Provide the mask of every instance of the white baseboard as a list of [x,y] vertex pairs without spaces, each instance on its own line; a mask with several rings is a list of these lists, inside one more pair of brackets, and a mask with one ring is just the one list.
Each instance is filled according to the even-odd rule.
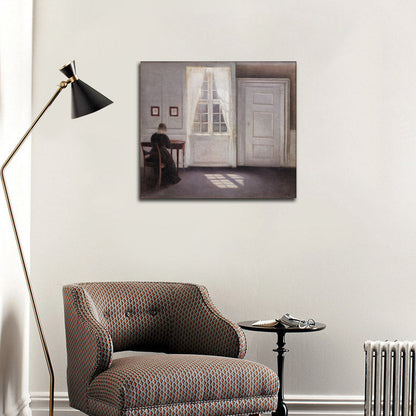
[[[54,397],[54,414],[57,416],[72,416],[85,415],[85,414],[69,406],[69,401],[67,392],[55,392]],[[32,416],[49,416],[49,392],[33,392],[31,395],[31,404]]]
[[10,409],[9,408],[6,412],[2,413],[2,416],[31,416],[30,402],[30,398],[29,396],[21,398],[15,405],[14,408]]
[[318,395],[287,395],[284,400],[288,407],[289,415],[301,415],[310,416],[314,415],[337,416],[354,416],[358,415],[363,416],[364,412],[364,396]]
[[[295,415],[300,416],[363,416],[364,400],[362,396],[308,395],[287,395],[285,399],[289,412],[289,416]],[[31,402],[32,416],[48,416],[49,397],[47,392],[37,392],[31,394]],[[55,394],[55,412],[56,416],[80,416],[85,414],[69,407],[67,392],[59,392]]]

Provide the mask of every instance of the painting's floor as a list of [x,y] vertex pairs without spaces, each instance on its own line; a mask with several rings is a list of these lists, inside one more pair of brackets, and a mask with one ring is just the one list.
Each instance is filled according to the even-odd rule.
[[182,179],[178,184],[166,186],[157,189],[154,184],[154,178],[150,169],[147,170],[146,185],[141,180],[140,189],[140,198],[151,199],[199,199],[203,198],[212,199],[245,199],[249,198],[258,199],[291,199],[296,198],[296,168],[263,168],[249,167],[227,168],[193,168],[179,169],[179,175]]

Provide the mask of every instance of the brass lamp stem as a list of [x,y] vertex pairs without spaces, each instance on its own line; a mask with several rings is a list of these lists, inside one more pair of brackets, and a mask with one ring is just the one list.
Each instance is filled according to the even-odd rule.
[[4,170],[15,155],[30,133],[43,115],[60,93],[71,81],[70,80],[61,82],[58,89],[51,98],[39,114],[1,167],[1,179],[6,200],[11,221],[23,269],[31,303],[38,331],[47,365],[50,378],[49,405],[49,416],[53,416],[54,406],[54,374],[52,364],[46,342],[41,325],[31,285],[27,268],[22,249],[15,221],[4,176]]

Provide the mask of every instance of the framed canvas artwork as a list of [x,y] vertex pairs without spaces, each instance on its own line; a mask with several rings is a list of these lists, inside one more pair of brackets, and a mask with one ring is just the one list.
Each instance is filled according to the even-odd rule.
[[[139,196],[144,199],[296,199],[296,62],[228,62],[141,62],[139,66],[140,75],[139,100],[139,143]],[[153,106],[154,101],[161,102],[160,106]]]

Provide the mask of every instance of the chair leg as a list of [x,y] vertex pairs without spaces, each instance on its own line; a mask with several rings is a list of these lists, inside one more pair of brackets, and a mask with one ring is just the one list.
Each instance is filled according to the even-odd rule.
[[161,181],[162,171],[161,166],[159,164],[159,168],[158,183],[157,181],[158,185],[158,187],[159,189],[161,185]]

